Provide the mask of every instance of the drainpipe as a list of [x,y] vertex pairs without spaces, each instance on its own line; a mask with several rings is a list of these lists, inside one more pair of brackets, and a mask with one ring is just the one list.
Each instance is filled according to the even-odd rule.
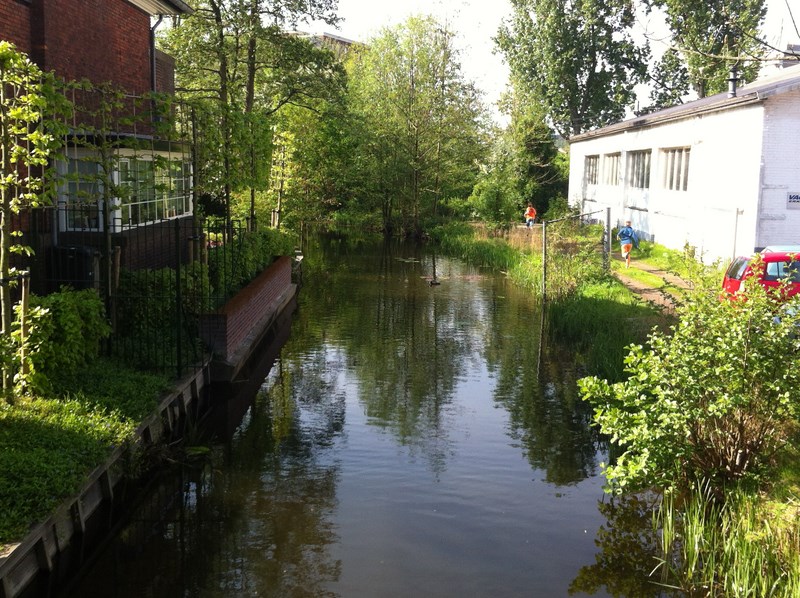
[[151,91],[156,93],[156,57],[155,36],[155,32],[157,28],[163,20],[163,15],[159,15],[157,20],[150,30],[150,44],[151,66]]

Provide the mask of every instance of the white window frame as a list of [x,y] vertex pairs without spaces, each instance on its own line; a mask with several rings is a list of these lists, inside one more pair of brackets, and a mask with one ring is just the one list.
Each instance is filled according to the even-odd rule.
[[620,186],[620,171],[621,155],[620,151],[615,153],[605,154],[603,158],[603,184],[610,186]]
[[587,155],[585,158],[585,177],[587,185],[598,185],[599,160],[599,155]]
[[[120,150],[115,158],[115,168],[112,174],[113,184],[117,189],[127,185],[122,179],[123,167],[138,161],[144,164],[150,164],[151,182],[142,191],[147,197],[137,202],[132,202],[129,198],[115,197],[111,198],[110,224],[112,232],[145,226],[159,221],[179,218],[193,213],[192,190],[192,163],[187,155],[176,152],[137,153],[131,150]],[[58,210],[58,226],[60,231],[67,232],[81,231],[100,232],[106,230],[103,218],[103,181],[87,184],[96,186],[87,192],[79,188],[81,181],[71,181],[67,176],[82,168],[86,169],[87,181],[92,175],[90,165],[99,172],[100,166],[93,151],[81,150],[70,150],[66,159],[58,162],[57,171],[59,175]],[[76,225],[75,210],[89,210],[90,214],[82,224]],[[87,201],[85,207],[80,205],[81,198],[75,196],[88,193],[97,202]],[[153,168],[157,157],[167,160],[166,167]],[[130,186],[136,189],[138,179]],[[135,210],[136,217],[131,217]]]
[[[100,179],[93,181],[80,179],[72,181],[69,177],[81,174],[80,170],[85,170],[84,175],[93,176],[99,174],[100,164],[92,158],[93,153],[81,150],[69,152],[65,159],[56,162],[56,169],[59,178],[57,200],[58,225],[60,231],[68,232],[81,231],[100,232],[104,231],[103,212],[103,185]],[[73,217],[75,211],[85,211],[87,215],[81,224],[77,226]],[[80,196],[85,193],[96,200]],[[95,187],[89,190],[81,187]],[[70,188],[74,185],[75,189]]]
[[677,148],[667,148],[661,150],[663,161],[663,172],[662,187],[667,190],[684,192],[688,190],[688,177],[691,151],[691,147],[681,147]]
[[652,150],[645,150],[627,151],[627,182],[629,187],[639,189],[650,189],[651,167],[651,160]]

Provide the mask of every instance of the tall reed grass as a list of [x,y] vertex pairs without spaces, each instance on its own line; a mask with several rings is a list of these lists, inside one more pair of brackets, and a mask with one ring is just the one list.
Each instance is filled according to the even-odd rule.
[[662,533],[662,560],[658,567],[663,585],[679,590],[690,596],[717,596],[762,598],[773,597],[800,597],[800,534],[797,510],[789,516],[778,518],[764,508],[764,503],[757,494],[739,487],[728,492],[724,499],[715,496],[709,483],[698,483],[686,497],[665,496],[653,519],[655,528]]

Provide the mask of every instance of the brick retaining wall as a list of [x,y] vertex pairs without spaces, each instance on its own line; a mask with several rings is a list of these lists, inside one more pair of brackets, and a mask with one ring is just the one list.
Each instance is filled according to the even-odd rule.
[[276,312],[276,307],[285,300],[287,292],[294,292],[294,286],[291,282],[291,261],[289,257],[281,256],[277,260],[220,309],[213,313],[202,316],[200,326],[200,335],[210,351],[222,361],[229,361],[248,338],[252,332],[263,329],[262,322]]

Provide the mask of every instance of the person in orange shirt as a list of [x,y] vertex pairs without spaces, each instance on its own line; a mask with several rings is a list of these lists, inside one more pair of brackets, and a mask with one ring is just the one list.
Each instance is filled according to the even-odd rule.
[[527,227],[531,227],[534,225],[537,213],[536,210],[530,202],[528,205],[524,215]]

